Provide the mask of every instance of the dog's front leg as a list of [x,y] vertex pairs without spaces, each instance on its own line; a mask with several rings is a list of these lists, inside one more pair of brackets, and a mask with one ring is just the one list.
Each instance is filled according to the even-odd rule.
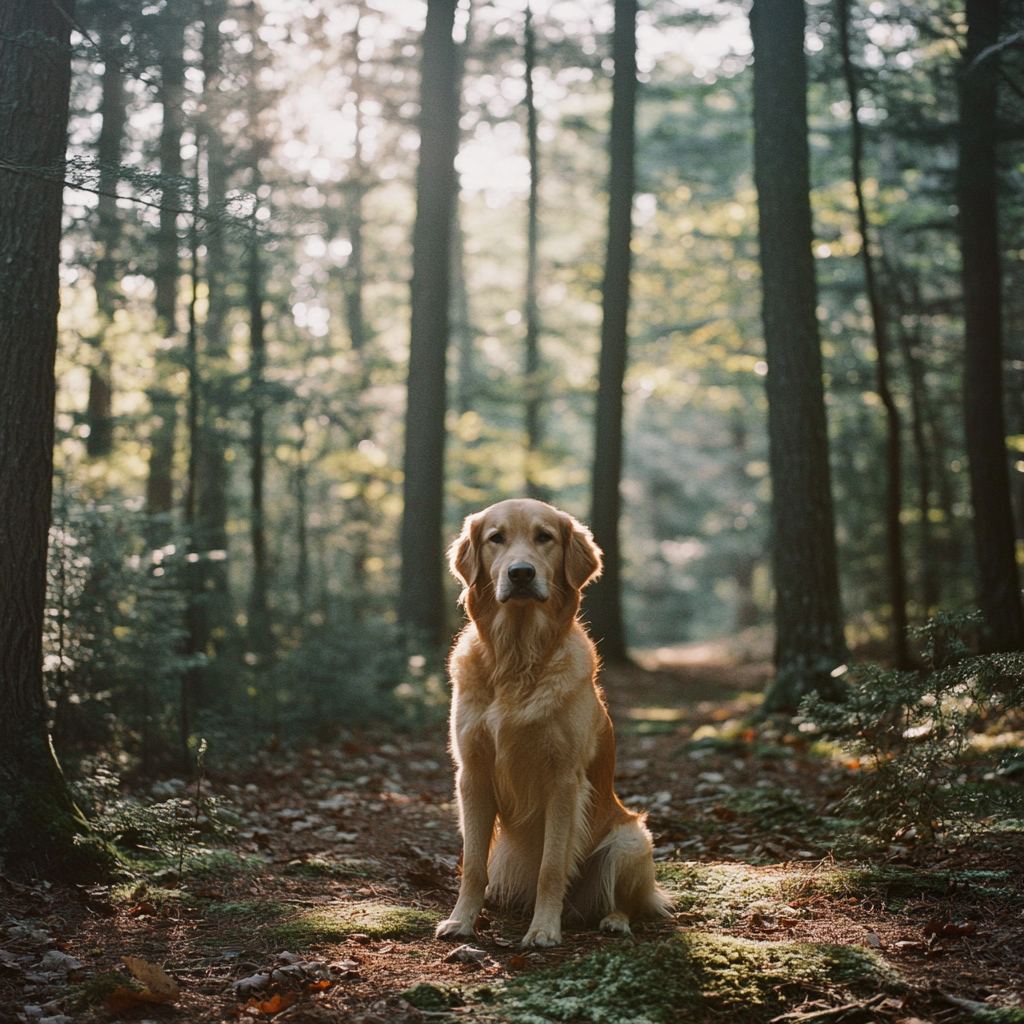
[[527,946],[553,946],[561,943],[561,916],[570,867],[578,806],[579,782],[571,778],[559,783],[550,796],[545,811],[543,850],[533,916],[529,929],[521,943]]
[[476,920],[482,909],[488,878],[488,856],[497,810],[489,772],[479,772],[460,768],[457,779],[457,786],[460,814],[460,825],[464,840],[462,876],[458,900],[450,917],[437,925],[436,937],[473,937]]

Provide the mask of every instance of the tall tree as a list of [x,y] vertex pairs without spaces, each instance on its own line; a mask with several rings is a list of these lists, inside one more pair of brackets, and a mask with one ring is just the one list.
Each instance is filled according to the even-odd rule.
[[825,698],[841,696],[842,686],[830,673],[846,658],[839,590],[820,343],[816,313],[817,293],[812,249],[803,0],[755,0],[750,16],[754,50],[754,160],[759,213],[760,260],[762,272],[762,313],[768,368],[766,380],[772,496],[771,529],[772,564],[776,597],[775,677],[766,696],[765,711],[793,710],[803,695],[815,690]]
[[181,4],[169,4],[157,18],[160,82],[158,99],[162,107],[162,125],[159,143],[160,171],[164,181],[156,242],[155,307],[158,331],[163,339],[156,359],[156,380],[149,393],[153,413],[146,497],[147,513],[156,518],[150,525],[150,539],[155,547],[165,543],[171,534],[170,515],[173,505],[173,470],[177,416],[177,399],[169,382],[180,366],[172,357],[177,333],[176,323],[177,293],[180,274],[177,219],[182,197],[180,182],[182,173],[181,140],[184,128],[184,25]]
[[441,642],[445,624],[442,539],[446,394],[446,360],[449,331],[449,300],[451,227],[458,184],[454,164],[459,139],[459,58],[452,34],[457,0],[428,0],[426,24],[422,44],[419,129],[420,141],[417,181],[417,209],[413,240],[413,268],[411,288],[411,327],[404,457],[404,506],[401,537],[401,590],[399,600],[400,618],[407,626]]
[[603,297],[603,318],[595,428],[590,525],[596,542],[604,553],[604,573],[587,591],[585,609],[592,633],[606,662],[623,662],[627,659],[621,602],[619,527],[621,499],[623,388],[627,359],[631,264],[632,209],[635,184],[636,28],[637,0],[616,0],[612,53],[614,67],[610,146],[609,213]]
[[121,221],[115,197],[120,176],[120,166],[126,116],[126,101],[123,72],[120,61],[122,48],[120,41],[124,28],[124,18],[118,4],[101,4],[96,11],[101,51],[104,58],[100,105],[101,127],[97,143],[99,169],[96,238],[99,251],[94,273],[94,282],[99,320],[97,332],[89,342],[98,350],[99,361],[91,370],[86,421],[90,431],[87,440],[87,453],[94,458],[109,455],[112,445],[113,421],[111,407],[112,393],[110,355],[105,346],[106,332],[113,321],[118,302],[118,250],[121,234]]
[[192,531],[192,545],[201,558],[191,566],[190,617],[193,629],[192,649],[204,652],[222,634],[227,620],[228,562],[222,555],[227,553],[228,476],[225,452],[229,442],[224,425],[230,410],[229,357],[225,325],[231,302],[227,293],[226,204],[228,164],[223,137],[222,42],[219,26],[225,15],[224,0],[205,0],[202,11],[203,23],[202,64],[204,82],[198,132],[206,153],[207,192],[205,217],[206,281],[208,288],[208,309],[203,328],[204,350],[200,389],[202,397],[196,432],[195,520]]
[[72,0],[8,0],[0,6],[0,608],[0,846],[0,862],[6,872],[31,872],[80,880],[103,873],[112,863],[102,847],[75,843],[90,830],[74,803],[47,736],[47,709],[43,688],[42,641],[52,489],[57,325],[63,177],[70,89]]
[[539,314],[537,296],[538,250],[539,232],[539,158],[537,112],[534,93],[533,73],[536,65],[536,34],[533,22],[531,3],[527,3],[525,15],[524,48],[525,76],[525,100],[530,176],[528,203],[527,248],[525,297],[525,367],[526,487],[528,496],[539,499],[545,498],[545,491],[536,481],[541,435],[541,373],[539,339]]
[[978,601],[983,615],[982,644],[989,652],[1024,649],[1024,611],[1015,556],[1015,537],[1007,465],[1002,360],[1002,298],[998,229],[996,157],[996,110],[1000,55],[993,52],[982,58],[984,51],[998,42],[1000,27],[1000,0],[967,0],[967,46],[960,81],[958,205],[961,242],[965,337],[964,395],[965,434],[973,515]]
[[891,610],[891,639],[895,663],[902,670],[910,667],[907,639],[906,588],[901,519],[902,497],[902,461],[900,417],[889,383],[889,357],[885,312],[875,271],[863,185],[863,132],[859,116],[859,90],[855,67],[852,60],[849,35],[849,0],[838,0],[837,13],[844,78],[851,110],[851,171],[857,205],[858,228],[861,236],[860,253],[864,271],[865,287],[871,313],[876,355],[876,391],[886,412],[887,430],[887,486],[885,519],[887,544],[889,595]]

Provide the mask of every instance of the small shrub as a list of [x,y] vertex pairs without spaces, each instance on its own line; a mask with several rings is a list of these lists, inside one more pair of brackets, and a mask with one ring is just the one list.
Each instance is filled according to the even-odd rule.
[[[971,656],[962,634],[978,620],[973,616],[942,614],[920,631],[931,669],[922,672],[888,670],[874,664],[846,673],[847,697],[841,704],[823,701],[814,694],[802,703],[797,721],[804,733],[821,733],[838,743],[846,753],[859,759],[860,776],[835,809],[859,818],[862,828],[886,839],[915,829],[935,833],[953,826],[960,830],[972,828],[984,817],[1020,815],[1024,807],[1024,788],[1008,782],[1000,785],[998,772],[984,773],[992,778],[978,779],[970,769],[976,757],[971,741],[978,727],[1017,714],[1024,704],[1024,653]],[[1012,756],[1004,767],[1012,771]]]

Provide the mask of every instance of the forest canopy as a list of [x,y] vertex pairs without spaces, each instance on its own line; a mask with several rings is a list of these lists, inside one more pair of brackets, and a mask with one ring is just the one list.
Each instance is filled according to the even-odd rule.
[[[73,70],[62,250],[54,495],[44,667],[58,747],[112,737],[143,762],[172,756],[196,731],[239,718],[269,731],[412,714],[444,702],[438,645],[401,627],[401,551],[414,230],[423,139],[421,72],[428,4],[412,0],[78,1],[71,36]],[[997,68],[990,97],[997,249],[977,271],[1000,285],[1005,458],[1017,548],[1024,537],[1024,250],[1021,246],[1024,101],[1019,12],[1009,4],[983,63],[969,67],[969,12],[959,2],[808,3],[803,13],[813,270],[843,623],[850,648],[889,657],[901,625],[979,603],[964,399],[966,359],[961,105],[964,82]],[[770,630],[773,612],[771,482],[754,143],[754,55],[746,5],[654,2],[638,9],[628,357],[622,389],[621,598],[629,649],[666,647],[749,630],[751,644]],[[603,304],[615,13],[610,2],[458,2],[450,31],[457,107],[457,199],[447,231],[447,389],[443,410],[443,541],[455,536],[464,515],[505,497],[533,493],[589,522]],[[891,584],[893,525],[899,527],[903,618],[896,617]],[[450,636],[459,620],[450,579],[436,613]],[[889,487],[894,446],[903,474]]]

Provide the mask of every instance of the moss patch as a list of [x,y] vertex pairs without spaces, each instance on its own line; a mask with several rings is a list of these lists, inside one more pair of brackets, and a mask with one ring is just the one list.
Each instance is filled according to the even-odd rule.
[[933,896],[955,895],[957,899],[976,901],[995,897],[1024,899],[1024,895],[1015,892],[1004,884],[1011,879],[1008,871],[984,871],[920,872],[912,869],[886,865],[866,865],[857,867],[842,867],[812,875],[804,879],[791,878],[783,883],[783,892],[788,899],[817,893],[846,898],[853,896],[860,898],[874,897],[894,901]]
[[67,1008],[73,1012],[79,1012],[103,1002],[118,988],[126,988],[141,991],[144,987],[134,980],[117,971],[107,971],[89,978],[73,988],[68,999]]
[[304,878],[372,878],[379,867],[375,862],[367,860],[349,859],[335,861],[319,858],[292,861],[284,868],[283,875]]
[[529,975],[505,989],[498,999],[509,1019],[520,1024],[546,1024],[550,1022],[589,1021],[598,1024],[660,1024],[693,1015],[700,1020],[707,1011],[730,1014],[734,1019],[755,1022],[770,1020],[791,999],[803,994],[807,986],[822,988],[863,983],[876,992],[880,986],[896,991],[899,978],[869,951],[858,947],[793,943],[764,943],[722,936],[688,934],[660,943],[608,946],[598,952],[553,970]]
[[744,864],[729,864],[709,865],[698,862],[672,862],[656,866],[658,880],[671,895],[676,910],[700,914],[708,920],[725,925],[730,925],[754,904],[779,898],[778,879],[758,875],[757,870]]
[[350,907],[335,907],[319,908],[294,917],[268,930],[268,938],[290,948],[301,948],[315,943],[340,941],[353,934],[361,933],[377,939],[405,936],[428,936],[442,917],[439,913],[419,910],[388,904],[368,903]]

